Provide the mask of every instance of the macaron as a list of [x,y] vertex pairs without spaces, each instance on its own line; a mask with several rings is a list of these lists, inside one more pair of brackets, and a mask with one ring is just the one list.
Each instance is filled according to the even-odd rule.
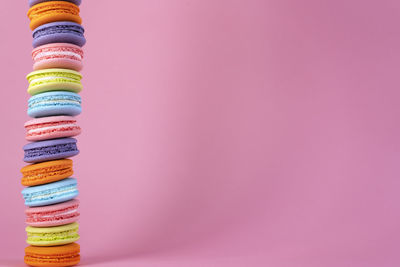
[[87,42],[84,36],[84,28],[79,24],[73,22],[67,21],[62,21],[60,22],[54,22],[45,24],[36,28],[33,32],[33,48],[47,44],[54,43],[67,43],[74,44],[81,47]]
[[62,91],[52,91],[35,95],[31,97],[28,101],[28,110],[27,112],[30,117],[37,118],[49,116],[56,116],[60,115],[73,116],[79,115],[81,112],[81,97],[77,94],[72,92]]
[[73,173],[73,161],[69,159],[62,159],[60,160],[48,161],[40,163],[33,164],[23,167],[21,170],[22,175],[23,175],[21,183],[25,186],[34,186],[53,182],[61,180],[70,177]]
[[48,247],[29,246],[25,248],[25,254],[24,261],[27,265],[37,267],[62,267],[73,266],[79,264],[80,260],[80,246],[76,243],[67,244],[67,245]]
[[77,140],[73,138],[62,138],[58,139],[34,142],[28,144],[23,147],[24,153],[24,161],[28,163],[34,163],[53,160],[60,159],[68,158],[79,154],[79,151],[77,147]]
[[31,207],[43,206],[55,204],[71,200],[78,196],[77,181],[75,178],[66,178],[66,179],[59,181],[47,184],[30,187],[28,187],[22,190],[22,194],[25,201],[25,205]]
[[80,71],[82,69],[83,51],[79,46],[73,44],[65,43],[54,43],[36,47],[32,52],[32,58],[34,62],[33,69],[36,70],[58,68],[67,69],[71,69],[76,71]]
[[81,132],[81,128],[77,125],[75,117],[69,116],[52,116],[50,117],[46,117],[30,120],[24,124],[26,131],[26,139],[29,141],[39,141],[58,138],[78,136]]
[[[54,0],[29,0],[29,7],[31,7],[40,3],[52,1]],[[81,0],[61,0],[64,1],[70,2],[78,6],[81,4]]]
[[38,246],[56,246],[68,244],[72,243],[79,240],[79,236],[78,231],[79,227],[78,223],[75,222],[70,224],[60,226],[50,227],[36,227],[28,226],[26,227],[27,237],[27,241],[26,241],[29,245]]
[[82,90],[82,86],[81,81],[82,75],[74,70],[54,68],[56,69],[47,69],[34,71],[27,75],[27,79],[29,83],[28,92],[30,95],[34,95],[45,92],[52,91],[69,91],[73,92],[78,93]]
[[74,199],[69,201],[58,204],[39,207],[28,208],[25,212],[26,216],[26,222],[29,226],[38,227],[50,227],[68,224],[72,223],[77,221],[80,215],[78,211],[79,204],[79,200]]
[[59,21],[71,21],[76,23],[81,24],[82,20],[79,14],[80,10],[78,6],[70,2],[64,1],[47,1],[35,5],[31,7],[28,11],[27,15],[31,21],[30,24],[31,31],[42,25],[48,23]]

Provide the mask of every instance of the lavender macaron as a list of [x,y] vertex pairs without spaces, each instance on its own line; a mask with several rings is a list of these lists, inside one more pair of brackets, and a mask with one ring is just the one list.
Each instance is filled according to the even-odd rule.
[[[31,7],[35,5],[43,2],[53,1],[55,0],[29,0],[29,7]],[[65,1],[70,2],[78,6],[81,4],[81,0],[62,0],[60,1]]]
[[36,142],[30,143],[24,146],[23,149],[25,154],[24,157],[24,161],[28,163],[34,163],[52,160],[67,158],[77,155],[79,151],[77,147],[77,140],[73,138],[59,138],[61,139],[56,139]]
[[84,28],[79,24],[73,22],[65,21],[59,21],[45,24],[38,27],[32,32],[33,38],[33,47],[35,48],[42,45],[53,43],[70,43],[82,47],[86,42],[84,35]]

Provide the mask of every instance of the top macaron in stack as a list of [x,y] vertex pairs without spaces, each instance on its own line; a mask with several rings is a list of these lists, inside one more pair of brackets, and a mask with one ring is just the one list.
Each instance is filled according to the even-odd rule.
[[[77,141],[73,137],[80,134],[81,130],[73,116],[81,114],[81,98],[78,93],[82,90],[81,80],[82,76],[79,72],[82,68],[83,52],[82,47],[86,42],[79,12],[80,0],[51,1],[47,0],[30,0],[28,15],[30,21],[30,27],[33,31],[33,71],[27,77],[29,83],[28,92],[31,96],[28,102],[28,115],[33,118],[25,123],[26,133],[26,139],[31,142],[24,146],[24,161],[31,164],[22,168],[22,184],[27,187],[22,192],[26,205],[30,208],[26,209],[27,237],[27,243],[31,245],[26,249],[25,262],[32,266],[71,266],[80,262],[79,245],[72,242],[79,240],[77,220],[79,216],[78,208],[79,202],[76,198],[78,194],[77,183],[76,179],[71,177],[73,173],[73,162],[69,158],[78,154]],[[59,246],[53,249],[48,247]]]

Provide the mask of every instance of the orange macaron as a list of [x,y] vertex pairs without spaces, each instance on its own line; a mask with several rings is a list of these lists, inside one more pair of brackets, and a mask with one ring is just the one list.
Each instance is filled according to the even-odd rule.
[[30,24],[30,28],[33,30],[38,27],[44,24],[59,21],[69,21],[81,24],[82,20],[79,14],[80,10],[78,6],[72,3],[64,1],[50,1],[46,2],[40,3],[31,7],[28,12],[28,16],[31,21]]
[[49,267],[72,266],[78,264],[80,261],[80,246],[76,243],[71,243],[71,244],[60,246],[46,247],[42,247],[30,246],[25,248],[25,255],[24,260],[27,265],[40,267],[45,266]]
[[22,168],[21,171],[22,175],[23,175],[21,183],[25,186],[32,186],[45,184],[61,180],[70,177],[73,173],[73,163],[71,159],[63,159],[59,160],[48,161],[29,165]]

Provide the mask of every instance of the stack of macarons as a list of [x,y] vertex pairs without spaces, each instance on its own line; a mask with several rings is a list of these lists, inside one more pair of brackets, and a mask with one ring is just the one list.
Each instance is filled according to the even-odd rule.
[[82,90],[81,80],[82,76],[79,72],[82,68],[83,52],[82,47],[86,42],[79,12],[79,6],[82,0],[62,0],[58,1],[44,0],[29,0],[29,7],[28,15],[33,33],[33,45],[32,58],[34,62],[33,71],[27,75],[29,86],[27,91],[30,95],[27,113],[32,119],[25,123],[26,138],[29,143],[24,146],[24,161],[29,164],[21,169],[22,177],[22,185],[27,186],[22,192],[26,207],[27,241],[29,245],[25,250],[25,263],[31,266],[70,266],[78,264],[80,260],[80,248],[76,242],[79,238],[78,230],[79,206],[77,180],[73,177],[73,162],[71,158],[79,153],[75,136],[79,135],[81,131],[75,117],[81,113],[81,98],[78,93]]

